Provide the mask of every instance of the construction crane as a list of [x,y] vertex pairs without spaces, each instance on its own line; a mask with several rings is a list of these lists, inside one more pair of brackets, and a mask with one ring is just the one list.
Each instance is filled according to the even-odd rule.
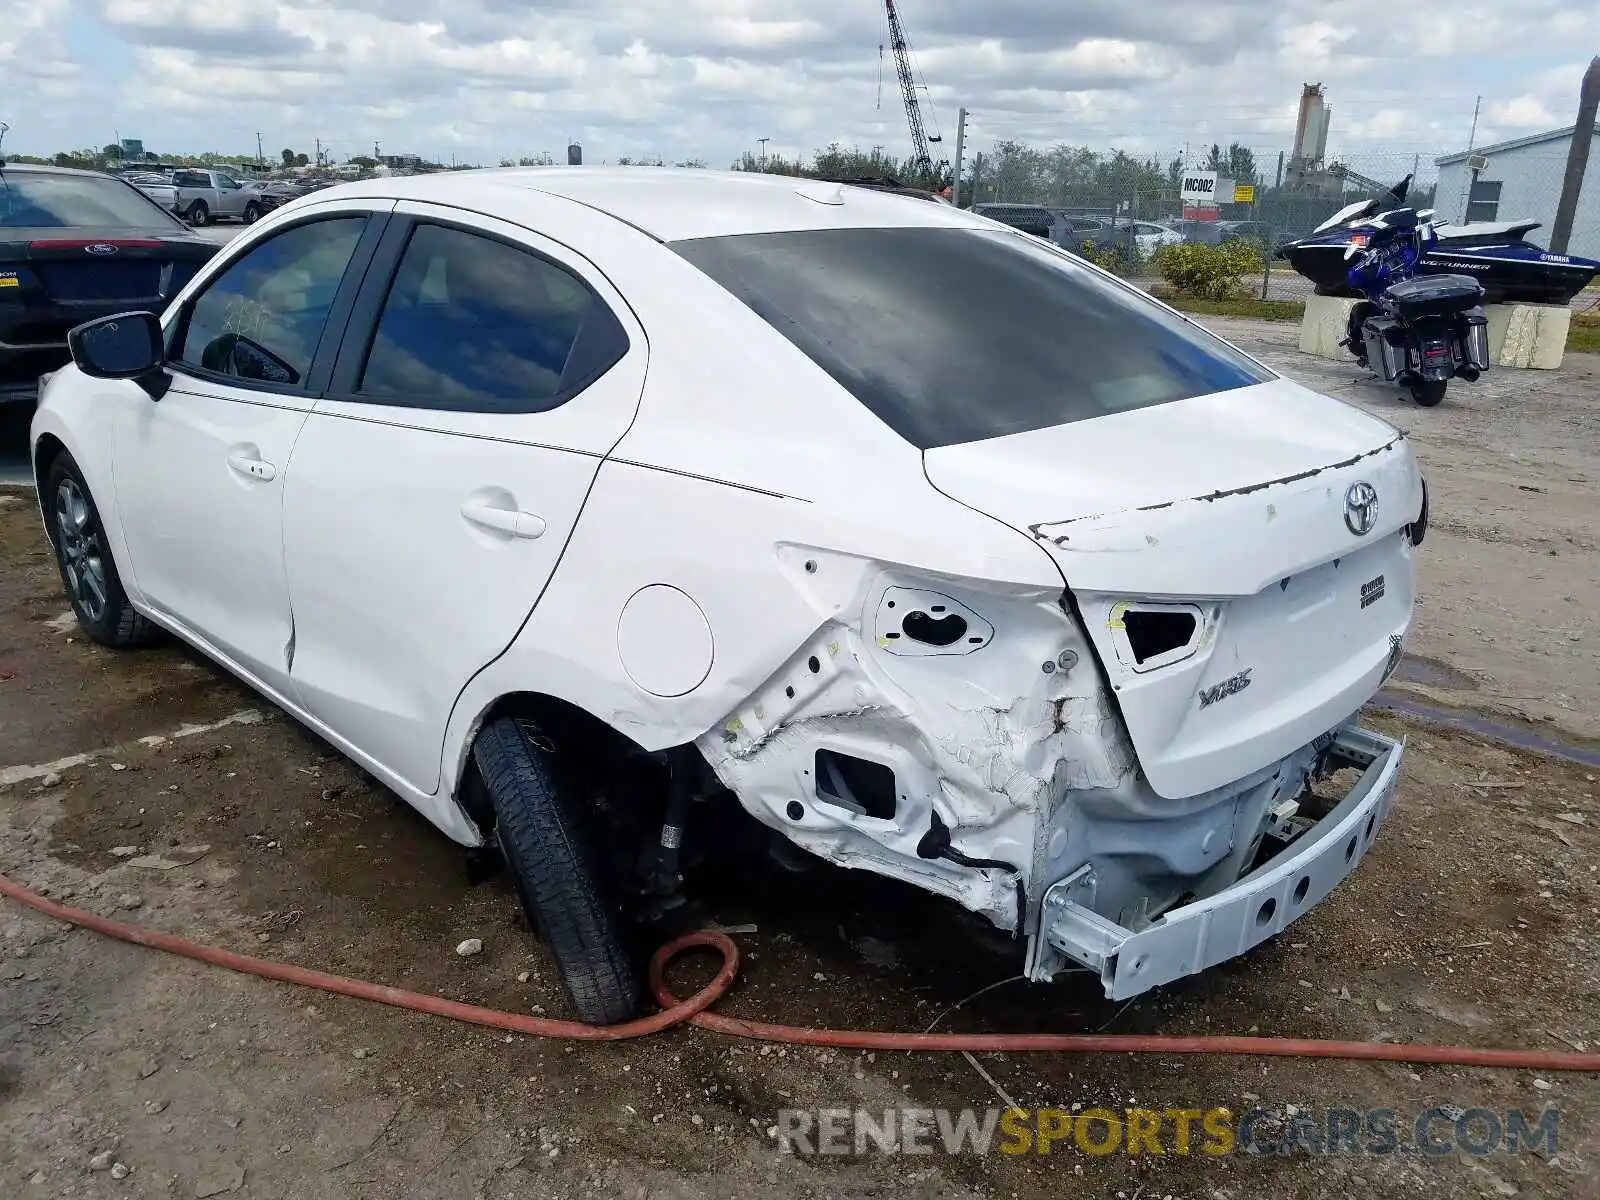
[[891,47],[893,51],[913,146],[913,166],[916,171],[929,176],[935,171],[929,145],[941,143],[942,139],[937,133],[931,136],[926,131],[916,85],[910,63],[910,50],[894,0],[885,0]]

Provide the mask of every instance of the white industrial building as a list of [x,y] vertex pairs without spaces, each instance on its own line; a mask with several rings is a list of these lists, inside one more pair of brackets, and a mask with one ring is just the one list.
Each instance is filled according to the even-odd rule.
[[[1528,236],[1538,244],[1547,245],[1555,219],[1574,130],[1570,127],[1447,155],[1435,160],[1440,170],[1434,206],[1440,217],[1451,222],[1537,220],[1543,225]],[[1597,128],[1567,250],[1571,255],[1600,259],[1600,128]],[[1480,168],[1474,180],[1472,166]]]

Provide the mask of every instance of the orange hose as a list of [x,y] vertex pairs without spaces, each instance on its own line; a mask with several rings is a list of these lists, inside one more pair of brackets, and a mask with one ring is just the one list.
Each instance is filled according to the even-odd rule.
[[[740,963],[737,947],[724,933],[709,931],[689,933],[658,949],[649,966],[650,987],[663,1010],[650,1016],[608,1027],[524,1015],[468,1004],[201,945],[177,936],[120,922],[50,900],[0,874],[0,893],[41,913],[109,937],[251,975],[502,1030],[538,1036],[587,1041],[616,1041],[642,1037],[684,1024],[735,1037],[790,1044],[864,1050],[1002,1052],[1045,1051],[1085,1053],[1210,1054],[1382,1061],[1553,1071],[1600,1072],[1600,1053],[1587,1053],[1267,1037],[1067,1034],[920,1034],[803,1028],[724,1016],[708,1011],[730,988]],[[693,949],[712,949],[723,957],[717,975],[691,998],[679,1000],[665,985],[665,969],[674,959]]]

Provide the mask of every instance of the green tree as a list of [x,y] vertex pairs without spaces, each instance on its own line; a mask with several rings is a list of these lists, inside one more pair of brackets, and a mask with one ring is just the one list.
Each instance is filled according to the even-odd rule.
[[116,143],[110,143],[103,148],[102,154],[107,160],[120,161],[122,157],[122,150],[120,145]]
[[1236,142],[1229,144],[1227,155],[1226,175],[1237,184],[1254,185],[1261,182],[1253,151]]
[[[295,164],[297,160],[295,152],[288,148],[285,148],[280,151],[281,162],[284,167],[291,167]],[[301,156],[302,160],[305,157]]]
[[301,152],[294,155],[294,165],[302,167],[309,165],[309,158],[305,153]]

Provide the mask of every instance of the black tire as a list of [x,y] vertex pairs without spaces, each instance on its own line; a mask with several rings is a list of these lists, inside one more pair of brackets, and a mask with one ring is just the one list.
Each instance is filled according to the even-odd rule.
[[1426,407],[1434,407],[1440,404],[1445,397],[1448,384],[1448,380],[1418,380],[1411,383],[1410,390],[1412,397],[1419,406]]
[[259,206],[253,202],[246,205],[241,218],[243,224],[248,225],[254,224],[261,217],[261,210]]
[[476,739],[474,757],[494,812],[496,840],[512,875],[524,912],[555,960],[572,1009],[580,1020],[595,1025],[612,1025],[637,1014],[642,994],[641,975],[622,934],[622,917],[607,895],[594,844],[598,839],[581,799],[564,786],[551,742],[533,722],[503,718],[487,724]]
[[204,201],[196,200],[191,205],[187,211],[187,219],[192,226],[201,227],[207,224],[209,217],[209,210]]
[[42,507],[47,515],[47,531],[56,555],[59,570],[79,625],[92,640],[107,647],[122,649],[150,644],[162,636],[159,628],[132,608],[122,584],[98,510],[78,464],[65,450],[52,462],[45,479]]

